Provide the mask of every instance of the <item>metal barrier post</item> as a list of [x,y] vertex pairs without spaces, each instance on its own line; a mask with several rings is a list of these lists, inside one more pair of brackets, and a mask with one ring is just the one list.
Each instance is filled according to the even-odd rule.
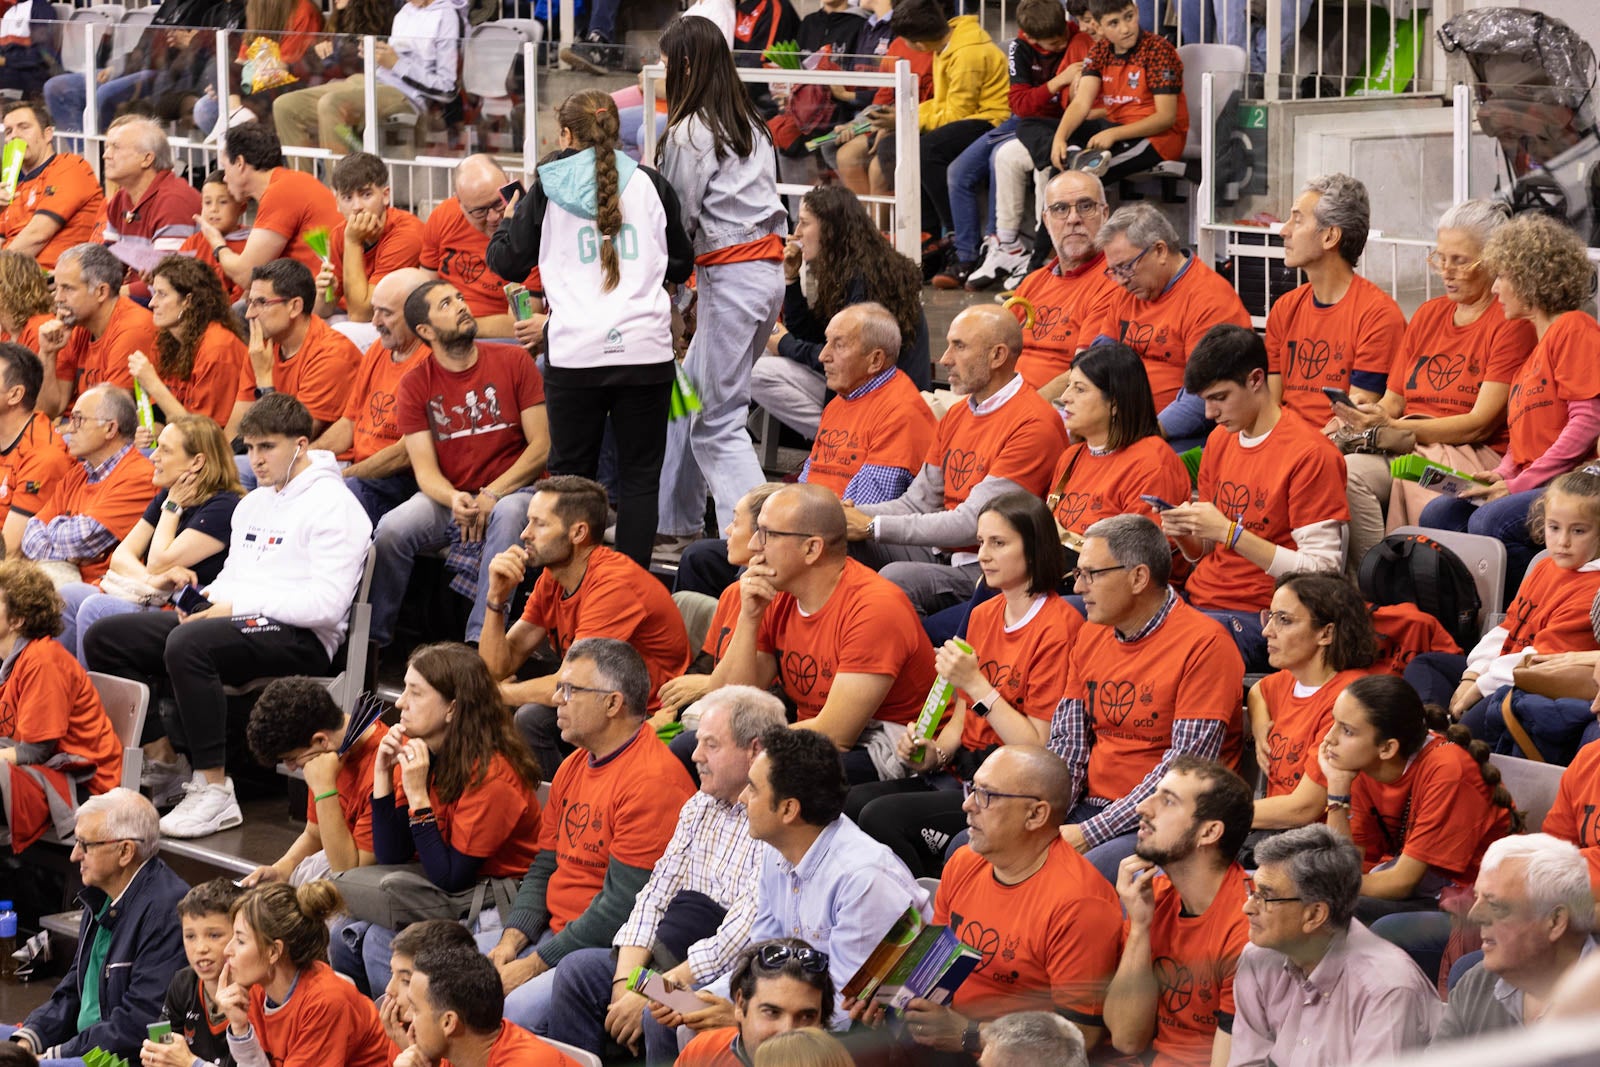
[[[560,48],[569,50],[575,42],[575,0],[560,0]],[[562,62],[561,66],[565,69],[566,65]]]
[[[523,153],[522,177],[525,188],[531,188],[536,170],[539,153],[536,122],[537,116],[537,82],[538,68],[535,45],[530,41],[525,41],[522,47],[522,55],[525,79],[524,108]],[[654,117],[651,111],[649,117]]]
[[381,132],[378,128],[379,118],[376,94],[376,81],[375,38],[370,35],[362,37],[362,50],[364,78],[364,103],[366,118],[363,130],[363,147],[366,152],[380,155],[380,136]]
[[[222,129],[226,130],[229,117],[229,103],[228,80],[231,57],[229,31],[221,28],[216,34],[217,64],[217,92],[219,123]],[[217,140],[220,161],[221,151],[225,137],[219,136]],[[208,138],[213,131],[201,131],[202,139]]]
[[1195,230],[1193,239],[1197,254],[1205,264],[1216,263],[1215,249],[1214,218],[1214,177],[1216,149],[1215,139],[1216,117],[1214,113],[1215,101],[1215,75],[1208,71],[1202,75],[1200,113],[1202,117],[1200,181],[1195,193],[1195,209],[1192,213]]
[[918,96],[917,81],[907,60],[901,59],[895,64],[895,143],[897,158],[895,172],[895,248],[919,264],[922,256],[921,224],[920,135],[918,123]]
[[641,83],[644,116],[641,127],[641,161],[650,166],[655,166],[657,143],[657,125],[655,117],[655,104],[656,80],[665,77],[665,67],[659,63],[643,65]]
[[1459,82],[1453,89],[1453,139],[1452,152],[1453,203],[1460,203],[1470,198],[1471,95],[1468,85]]
[[[85,68],[83,75],[85,86],[85,105],[81,125],[85,138],[96,137],[100,134],[96,92],[98,85],[96,78],[96,43],[95,30],[101,23],[86,20],[81,25],[84,41]],[[81,146],[84,154],[88,159],[97,179],[101,178],[100,153],[88,151],[88,143],[85,139]]]

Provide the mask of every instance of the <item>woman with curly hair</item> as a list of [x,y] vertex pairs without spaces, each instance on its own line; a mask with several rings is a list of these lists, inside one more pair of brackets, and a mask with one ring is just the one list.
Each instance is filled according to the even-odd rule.
[[[898,365],[922,391],[930,388],[931,370],[928,329],[921,303],[922,278],[919,266],[900,254],[882,233],[854,193],[840,184],[814,188],[802,197],[795,233],[788,238],[783,257],[785,288],[782,322],[765,344],[769,358],[758,359],[751,374],[751,397],[771,414],[808,438],[815,436],[828,395],[819,359],[829,320],[844,307],[869,301],[880,303],[894,315],[903,335]],[[808,300],[800,280],[804,263],[816,288],[814,297]]]
[[86,786],[88,794],[99,794],[121,783],[123,751],[88,674],[54,636],[61,628],[61,600],[48,577],[33,563],[19,559],[0,561],[0,659],[8,668],[0,679],[0,734],[14,743],[0,748],[0,760],[17,765],[44,764],[64,756],[73,758],[66,774],[75,787]]
[[1421,510],[1421,525],[1500,538],[1507,545],[1506,591],[1516,591],[1535,550],[1527,525],[1529,511],[1547,483],[1593,456],[1600,429],[1600,325],[1583,308],[1594,291],[1595,269],[1580,238],[1562,222],[1540,215],[1523,215],[1494,230],[1483,250],[1483,265],[1497,277],[1493,287],[1508,319],[1531,319],[1538,341],[1511,384],[1507,412],[1510,444],[1500,464],[1491,470],[1470,471],[1481,484],[1467,489],[1458,497],[1440,496]]
[[39,349],[38,328],[53,316],[53,299],[46,275],[34,258],[18,252],[7,250],[0,252],[0,342],[14,341],[37,353]]
[[214,271],[194,257],[174,255],[163,258],[152,273],[150,310],[158,331],[156,361],[140,350],[128,355],[128,371],[158,410],[161,421],[170,422],[186,414],[202,415],[227,428],[231,440],[235,421],[249,405],[236,399],[242,382],[253,379],[243,334]]

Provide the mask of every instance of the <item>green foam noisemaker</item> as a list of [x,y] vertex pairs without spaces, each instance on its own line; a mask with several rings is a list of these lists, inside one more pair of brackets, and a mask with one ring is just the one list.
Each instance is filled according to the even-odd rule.
[[1390,465],[1391,476],[1417,483],[1420,487],[1457,497],[1465,489],[1484,484],[1472,475],[1428,460],[1423,456],[1413,454],[1394,458]]
[[[303,236],[304,242],[326,263],[330,262],[330,231],[325,227],[316,227],[306,232]],[[326,290],[325,298],[328,303],[332,303],[335,298],[335,289],[331,286]]]

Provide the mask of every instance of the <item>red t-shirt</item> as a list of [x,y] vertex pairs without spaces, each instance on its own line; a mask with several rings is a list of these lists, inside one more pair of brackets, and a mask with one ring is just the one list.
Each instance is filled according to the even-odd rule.
[[560,659],[577,639],[604,637],[625,641],[642,655],[650,676],[650,712],[660,708],[657,692],[664,681],[685,674],[691,657],[684,622],[665,586],[630,558],[602,545],[593,549],[577,589],[567,595],[548,569],[540,573],[521,619],[544,630]]
[[[388,726],[379,720],[373,725],[365,738],[357,742],[341,759],[335,782],[339,805],[343,813],[345,823],[351,832],[358,851],[373,852],[371,817],[371,786],[379,744],[388,732]],[[315,799],[308,790],[306,819],[309,824],[319,824]]]
[[[1061,456],[1052,475],[1049,498],[1056,521],[1065,529],[1082,534],[1089,526],[1103,518],[1126,513],[1144,514],[1156,519],[1155,510],[1140,497],[1150,494],[1175,505],[1188,502],[1193,487],[1183,462],[1161,436],[1144,437],[1125,448],[1100,455],[1093,454],[1085,444],[1072,445]],[[1061,480],[1071,468],[1071,474],[1064,488]]]
[[55,742],[59,753],[75,756],[94,764],[95,770],[87,785],[88,793],[100,794],[121,784],[124,749],[107,716],[96,689],[75,657],[52,637],[30,639],[19,653],[7,678],[0,685],[0,737],[9,737],[20,744]]
[[1561,776],[1555,800],[1540,828],[1541,832],[1571,842],[1582,851],[1589,865],[1592,890],[1600,900],[1600,744],[1591,743],[1582,747]]
[[1180,391],[1188,355],[1211,327],[1224,322],[1249,328],[1252,320],[1231,284],[1193,255],[1181,273],[1155,301],[1140,301],[1119,284],[1101,320],[1088,324],[1082,335],[1090,340],[1102,335],[1125,342],[1139,354],[1145,367],[1158,412],[1172,402]]
[[1301,416],[1308,424],[1319,427],[1327,423],[1333,412],[1322,387],[1350,389],[1356,371],[1387,377],[1406,328],[1405,316],[1393,298],[1368,280],[1356,274],[1344,296],[1332,305],[1322,306],[1316,300],[1309,282],[1275,300],[1268,318],[1266,334],[1270,374],[1282,375],[1282,407]]
[[507,282],[487,267],[485,256],[490,237],[473,226],[466,216],[457,198],[451,197],[434,209],[423,227],[420,266],[433,272],[459,290],[475,318],[510,314],[503,287]]
[[28,318],[19,334],[14,336],[0,327],[0,341],[9,341],[18,343],[36,353],[39,349],[38,333],[39,327],[53,317],[51,313],[46,312],[33,315]]
[[713,663],[720,663],[729,640],[738,622],[742,601],[740,585],[736,580],[721,593],[701,650],[712,657]]
[[61,438],[43,412],[34,411],[16,439],[0,450],[0,509],[30,517],[37,513],[64,479],[73,462]]
[[865,465],[906,470],[913,478],[920,469],[935,434],[937,419],[911,379],[898,369],[885,384],[854,400],[838,394],[824,408],[802,481],[825,486],[844,499],[851,481]]
[[259,200],[253,228],[266,230],[286,239],[286,244],[280,256],[294,259],[306,266],[314,276],[321,271],[322,259],[305,241],[305,235],[313,229],[324,228],[330,233],[343,222],[332,191],[312,174],[279,166],[272,171],[267,188]]
[[158,172],[140,202],[135,205],[126,189],[119,189],[106,204],[107,223],[105,237],[108,244],[126,238],[171,242],[161,246],[174,249],[196,231],[195,216],[200,215],[202,199],[199,191],[172,170]]
[[1152,1067],[1195,1067],[1210,1064],[1219,1015],[1232,1015],[1235,1010],[1233,983],[1239,957],[1249,938],[1248,921],[1242,910],[1248,890],[1247,876],[1239,864],[1232,864],[1206,912],[1196,916],[1184,915],[1181,897],[1165,874],[1152,874],[1155,909],[1150,932],[1153,971],[1159,987]]
[[478,343],[478,361],[466,371],[448,371],[434,357],[420,362],[399,381],[396,421],[402,436],[430,431],[441,472],[452,486],[470,491],[489,484],[508,469],[528,446],[521,425],[521,412],[544,403],[543,383],[532,357],[518,346]]
[[379,341],[372,343],[363,355],[348,396],[343,417],[352,422],[353,442],[349,457],[352,462],[360,462],[402,439],[396,413],[399,384],[407,372],[431,356],[431,348],[417,340],[410,355],[400,362],[394,361],[394,354]]
[[1600,591],[1600,570],[1565,570],[1546,557],[1531,569],[1525,577],[1501,624],[1508,632],[1499,654],[1506,655],[1531,647],[1544,654],[1596,650],[1597,646],[1589,611]]
[[1175,718],[1216,720],[1227,726],[1222,761],[1235,766],[1241,747],[1241,702],[1245,668],[1232,638],[1220,624],[1179,600],[1159,627],[1136,642],[1120,640],[1111,626],[1085,623],[1073,645],[1065,697],[1085,703],[1093,738],[1087,773],[1086,796],[1112,801],[1127,795],[1154,769],[1171,745]]
[[1566,426],[1568,401],[1600,398],[1600,360],[1594,357],[1600,349],[1600,323],[1581,310],[1562,314],[1536,344],[1512,385],[1508,406],[1511,458],[1519,465],[1527,465],[1538,459],[1552,446]]
[[[239,302],[244,296],[244,290],[224,272],[204,234],[196,233],[185,240],[179,249],[179,254],[193,255],[196,259],[212,268],[218,279],[230,304]],[[247,242],[246,238],[225,238],[225,245],[235,253],[241,253]]]
[[[519,877],[525,874],[538,852],[542,813],[535,789],[518,776],[504,756],[497,752],[492,758],[484,781],[467,787],[453,804],[442,803],[430,784],[429,799],[442,839],[453,849],[467,856],[485,859],[479,871],[485,877]],[[395,805],[408,807],[399,766],[394,769]]]
[[[35,517],[46,524],[59,515],[86,515],[94,519],[121,542],[143,516],[145,510],[156,493],[151,481],[153,474],[152,463],[137,450],[129,448],[109,474],[93,485],[88,483],[86,470],[81,462],[70,463],[58,489]],[[97,583],[107,571],[112,550],[108,550],[101,558],[80,563],[81,581],[88,583]]]
[[[195,351],[190,376],[183,380],[163,377],[162,381],[188,413],[209,417],[220,426],[226,426],[242,391],[249,390],[253,399],[255,381],[246,343],[220,323],[212,323],[206,329]],[[155,352],[146,352],[155,362]]]
[[1149,137],[1150,145],[1166,160],[1178,159],[1185,146],[1189,123],[1186,97],[1183,90],[1183,64],[1175,47],[1162,36],[1142,30],[1128,53],[1117,53],[1108,40],[1098,40],[1083,61],[1082,78],[1100,78],[1100,88],[1095,104],[1106,109],[1108,122],[1113,126],[1124,126],[1146,119],[1155,113],[1155,96],[1165,94],[1178,96],[1174,125],[1169,130]]
[[[392,206],[387,209],[383,226],[375,243],[364,250],[362,259],[369,286],[375,285],[384,276],[397,270],[418,265],[423,247],[423,224],[416,216],[404,210]],[[348,222],[342,219],[330,235],[330,263],[335,279],[335,290],[343,307],[344,251]]]
[[98,384],[109,383],[131,392],[134,383],[127,369],[127,358],[136,350],[153,357],[156,351],[156,329],[150,312],[126,297],[118,297],[104,332],[96,340],[84,326],[75,326],[70,330],[67,343],[56,359],[56,378],[73,384],[72,399]]
[[[1325,436],[1286,410],[1274,428],[1263,438],[1246,447],[1238,435],[1220,426],[1213,430],[1204,449],[1197,479],[1199,498],[1213,503],[1229,520],[1242,520],[1248,531],[1276,545],[1294,551],[1293,530],[1324,522],[1349,520],[1345,467],[1339,451]],[[1198,607],[1231,610],[1266,609],[1270,604],[1276,581],[1239,552],[1219,545],[1196,563],[1186,585],[1190,601]]]
[[398,1052],[384,1032],[374,1003],[322,961],[315,961],[301,971],[288,1002],[270,1012],[266,1010],[264,988],[258,985],[251,987],[248,1013],[258,1042],[273,1067],[327,1067],[330,1063],[353,1067],[388,1067]]
[[[342,417],[353,379],[361,360],[361,351],[341,333],[335,330],[317,315],[310,315],[308,330],[300,349],[285,362],[280,344],[273,343],[272,387],[275,391],[292,395],[304,405],[315,420],[328,425]],[[246,402],[253,401],[256,383],[253,368],[241,384],[237,399]]]
[[1085,327],[1105,318],[1107,310],[1121,287],[1104,273],[1104,255],[1097,252],[1087,264],[1075,270],[1063,271],[1058,261],[1028,274],[1014,294],[1016,299],[1032,306],[1033,324],[1023,330],[1023,352],[1017,361],[1017,370],[1031,388],[1038,389],[1069,369],[1078,349],[1087,346],[1094,336],[1083,333]]
[[[1008,631],[1005,622],[1005,598],[997,595],[972,609],[965,638],[976,651],[983,675],[1014,710],[1049,724],[1066,685],[1069,650],[1084,623],[1083,617],[1055,592],[1047,593],[1023,620]],[[964,720],[961,744],[975,753],[1002,742],[987,720],[969,711]],[[970,704],[971,696],[962,690],[960,696]]]
[[746,1067],[745,1063],[733,1050],[734,1043],[739,1035],[739,1027],[731,1026],[697,1033],[681,1051],[674,1063],[674,1067]]
[[1271,721],[1268,733],[1268,751],[1256,755],[1267,777],[1267,797],[1292,794],[1303,774],[1308,760],[1315,763],[1319,747],[1332,725],[1332,705],[1339,694],[1352,682],[1371,673],[1365,670],[1353,669],[1337,673],[1309,695],[1297,697],[1295,677],[1286,669],[1267,676],[1255,685],[1255,691],[1265,702]]
[[555,852],[557,865],[548,882],[545,901],[552,931],[559,932],[570,922],[582,915],[603,885],[610,860],[648,871],[662,855],[674,832],[681,807],[695,790],[683,765],[645,722],[636,733],[621,749],[596,762],[586,750],[578,749],[564,760],[553,779],[538,838],[538,849]]
[[[1453,317],[1459,305],[1443,295],[1423,303],[1415,312],[1403,337],[1387,381],[1387,390],[1405,397],[1405,416],[1442,417],[1466,414],[1474,407],[1482,382],[1509,383],[1514,381],[1537,340],[1535,329],[1529,319],[1508,320],[1497,297],[1469,326],[1456,327]],[[1503,454],[1509,436],[1503,421],[1495,436],[1484,443]]]
[[1439,621],[1410,602],[1372,608],[1372,622],[1378,636],[1379,655],[1373,666],[1372,673],[1388,672],[1401,677],[1411,661],[1424,652],[1446,652],[1459,655],[1462,650]]
[[1058,836],[1050,843],[1044,866],[1019,884],[1006,885],[997,880],[991,863],[964,845],[946,863],[934,903],[934,924],[951,926],[962,942],[982,953],[982,961],[955,993],[950,1007],[966,1017],[985,1021],[1018,1011],[1058,1011],[1084,1025],[1101,1026],[1105,987],[1117,968],[1122,910],[1114,889],[1085,858]]
[[490,1047],[486,1061],[486,1067],[579,1067],[577,1062],[546,1041],[507,1019],[503,1019],[499,1036]]
[[934,679],[933,650],[917,614],[902,590],[859,562],[849,558],[833,591],[821,609],[810,616],[803,614],[792,594],[779,593],[766,609],[757,636],[758,651],[775,656],[784,693],[795,703],[797,720],[815,719],[825,705],[834,679],[844,673],[885,675],[895,680],[872,717],[883,721],[908,724],[917,717]]
[[95,233],[103,215],[105,201],[102,188],[91,167],[81,156],[69,153],[56,153],[34,171],[21,176],[14,197],[0,216],[0,228],[8,245],[37,214],[44,214],[59,224],[59,228],[34,257],[43,269],[53,270],[62,252],[77,244],[95,241]]

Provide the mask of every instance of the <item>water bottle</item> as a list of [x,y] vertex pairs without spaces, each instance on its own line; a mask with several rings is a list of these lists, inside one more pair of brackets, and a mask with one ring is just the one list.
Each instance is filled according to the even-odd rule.
[[0,977],[9,978],[16,972],[17,963],[12,954],[17,948],[18,917],[11,900],[0,900]]

